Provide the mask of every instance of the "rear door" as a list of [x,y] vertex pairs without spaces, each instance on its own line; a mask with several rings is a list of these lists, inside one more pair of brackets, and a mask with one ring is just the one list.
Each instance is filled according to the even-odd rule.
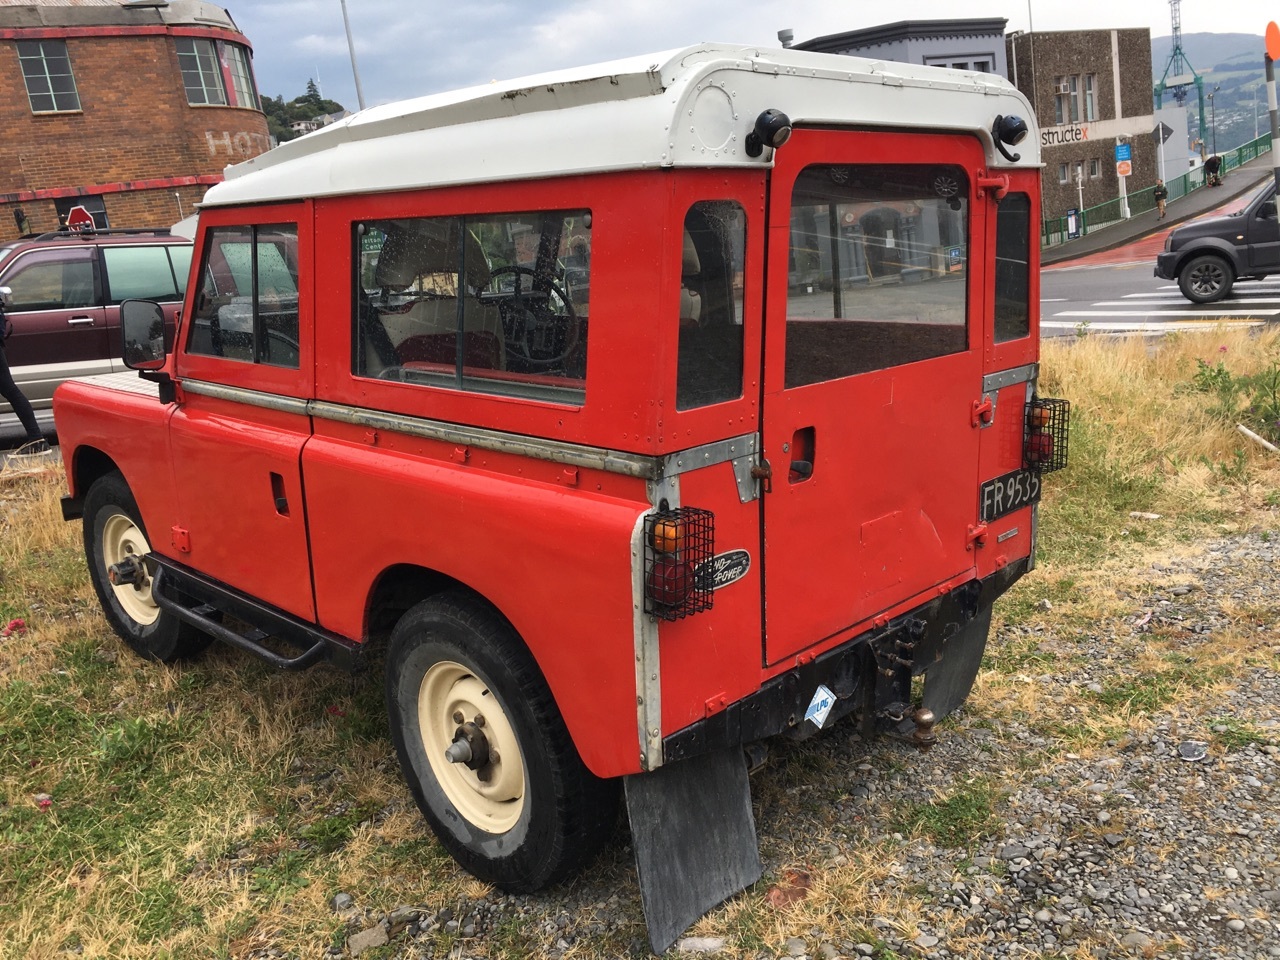
[[[4,346],[13,377],[35,408],[48,407],[55,386],[70,377],[110,372],[111,349],[105,327],[95,249],[91,246],[63,247],[30,250],[17,256],[0,277],[0,285],[11,287],[12,293],[8,316],[12,323],[12,334]],[[0,403],[0,409],[9,413],[9,405]]]
[[145,299],[160,303],[165,317],[167,342],[172,345],[174,330],[190,268],[193,247],[183,244],[137,244],[104,245],[100,250],[104,279],[105,324],[112,355],[113,370],[126,370],[120,354],[119,304],[126,299]]
[[964,137],[799,129],[777,156],[770,196],[763,414],[764,455],[772,467],[772,490],[764,497],[765,661],[772,664],[944,584],[972,576],[975,565],[970,536],[976,520],[980,443],[974,410],[982,388],[982,281],[971,273],[970,237],[984,238],[986,209],[976,201],[976,178],[984,159],[977,141]]

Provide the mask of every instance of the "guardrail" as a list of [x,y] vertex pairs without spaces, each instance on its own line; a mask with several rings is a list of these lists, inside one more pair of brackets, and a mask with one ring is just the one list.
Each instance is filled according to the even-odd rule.
[[[1122,221],[1119,197],[1082,210],[1079,215],[1079,237]],[[1271,151],[1271,137],[1268,133],[1233,150],[1219,155],[1222,162],[1221,172],[1224,174]],[[1169,204],[1205,186],[1203,167],[1197,167],[1167,182]],[[1068,218],[1064,216],[1042,220],[1042,248],[1069,242],[1068,233]],[[1154,185],[1128,194],[1127,199],[1131,217],[1154,210],[1156,204],[1152,196]]]

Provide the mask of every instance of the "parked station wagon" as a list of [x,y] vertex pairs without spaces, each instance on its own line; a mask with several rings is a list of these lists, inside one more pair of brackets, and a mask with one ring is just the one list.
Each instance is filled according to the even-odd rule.
[[533,891],[571,875],[606,839],[625,795],[650,939],[661,952],[699,915],[760,876],[745,757],[759,760],[771,736],[807,737],[839,720],[932,743],[935,723],[967,698],[988,637],[993,602],[1032,567],[1043,476],[1066,463],[1067,405],[1037,393],[1039,158],[1027,101],[1001,77],[795,51],[709,45],[373,108],[233,168],[202,204],[189,292],[172,344],[157,304],[125,303],[125,356],[143,375],[78,380],[59,388],[54,402],[70,488],[64,514],[82,518],[90,573],[111,626],[139,653],[162,661],[193,654],[213,636],[286,667],[362,664],[371,645],[386,645],[385,691],[392,736],[409,789],[443,845],[473,874],[509,890]]
[[[121,358],[120,305],[125,299],[143,297],[163,304],[169,326],[176,320],[191,265],[192,241],[163,230],[107,230],[92,232],[65,231],[16,240],[0,248],[0,286],[11,290],[8,314],[13,333],[5,342],[5,351],[14,379],[36,411],[51,409],[54,389],[67,378],[127,370]],[[18,423],[9,405],[0,400],[0,425]]]

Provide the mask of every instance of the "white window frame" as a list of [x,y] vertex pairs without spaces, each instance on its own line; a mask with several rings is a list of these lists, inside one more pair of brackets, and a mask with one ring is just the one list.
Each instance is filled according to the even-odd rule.
[[[16,45],[20,66],[32,113],[81,112],[81,106],[69,55],[65,41],[58,39],[19,40]],[[66,73],[50,70],[51,61],[60,68],[59,60],[66,63]],[[70,83],[70,90],[56,90],[56,86],[65,86],[68,79]],[[47,99],[48,107],[42,102]],[[37,107],[38,97],[41,102]]]
[[1059,163],[1058,182],[1061,184],[1066,184],[1071,182],[1069,178],[1069,169],[1067,163]]
[[1097,119],[1096,74],[1087,74],[1082,77],[1083,83],[1084,105],[1083,117],[1085,121],[1093,121]]
[[1089,162],[1089,179],[1093,180],[1101,178],[1101,162],[1099,158],[1092,158]]
[[175,40],[179,64],[188,103],[192,106],[226,106],[228,101],[216,45],[213,40],[195,37],[177,37]]

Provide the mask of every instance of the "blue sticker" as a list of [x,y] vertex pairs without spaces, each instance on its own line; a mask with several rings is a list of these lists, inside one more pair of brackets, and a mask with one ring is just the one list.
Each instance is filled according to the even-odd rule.
[[836,701],[834,693],[824,685],[820,684],[816,690],[812,699],[806,711],[805,719],[813,722],[819,729],[823,727]]

